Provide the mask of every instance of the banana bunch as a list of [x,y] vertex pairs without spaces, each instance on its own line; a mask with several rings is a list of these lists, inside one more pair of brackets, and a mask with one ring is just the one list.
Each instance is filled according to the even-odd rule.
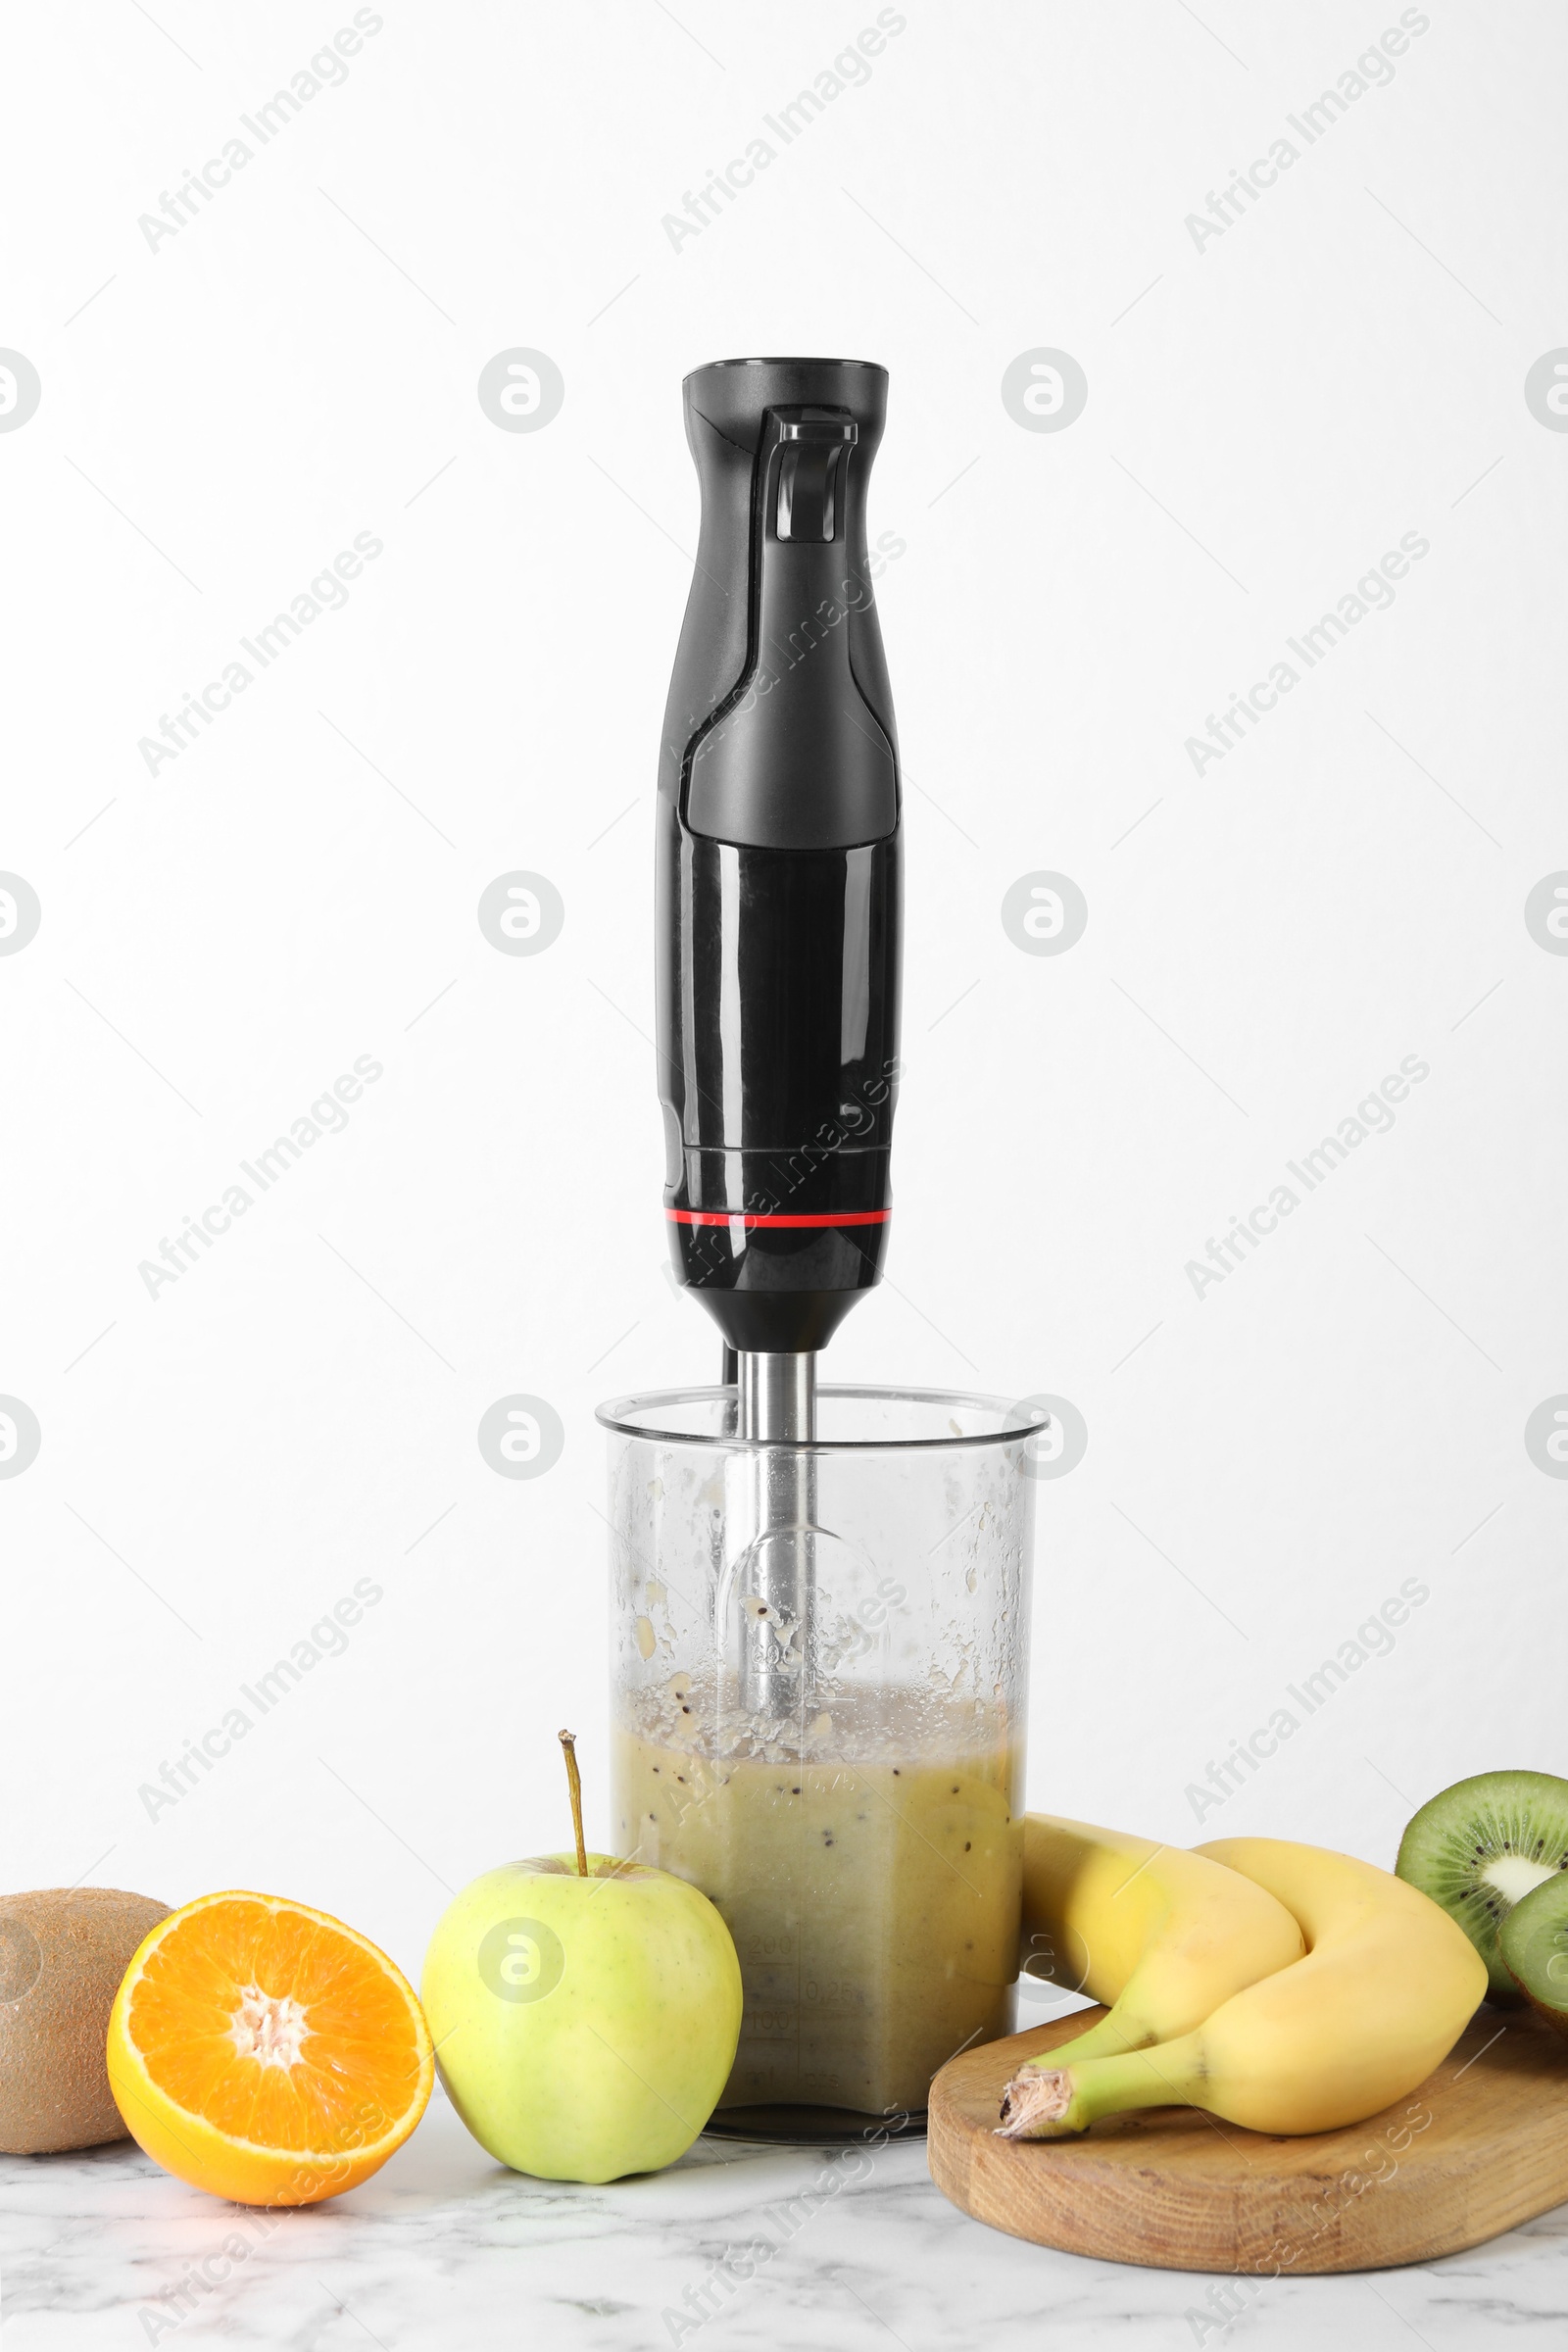
[[1260,1886],[1203,1855],[1067,1820],[1031,1814],[1024,1818],[1023,1906],[1024,1959],[1031,1973],[1110,2005],[1109,2014],[1095,2027],[1051,2054],[1054,2066],[1166,2041],[1191,2030],[1231,1994],[1302,1957],[1302,1932],[1287,1909]]
[[[1097,1935],[1108,1963],[1085,1976],[1086,1989],[1114,1991],[1115,2007],[1092,2032],[1021,2067],[1004,2087],[1000,2136],[1019,2138],[1063,2137],[1118,2111],[1169,2104],[1196,2105],[1238,2125],[1274,2135],[1316,2132],[1361,2121],[1413,2090],[1451,2048],[1487,1988],[1487,1966],[1455,1921],[1417,1889],[1372,1865],[1323,1849],[1264,1838],[1221,1838],[1181,1857],[1155,1847],[1146,1877],[1174,1860],[1205,1860],[1291,1916],[1305,1952],[1245,1973],[1263,1945],[1228,1941],[1224,1898],[1214,1895],[1211,1917],[1184,1919],[1172,1974],[1162,1973],[1163,1936],[1156,1936],[1118,1986],[1116,1969],[1129,1950],[1110,1926],[1110,1882],[1137,1841],[1032,1816],[1026,1824],[1025,1929],[1093,1951]],[[1037,1857],[1067,1851],[1072,1839],[1102,1839],[1106,1860],[1029,1869],[1030,1830]],[[1185,2019],[1154,2036],[1142,2032],[1169,1989],[1175,1989],[1164,2014]],[[1205,1996],[1200,1984],[1205,1951],[1214,1955]]]

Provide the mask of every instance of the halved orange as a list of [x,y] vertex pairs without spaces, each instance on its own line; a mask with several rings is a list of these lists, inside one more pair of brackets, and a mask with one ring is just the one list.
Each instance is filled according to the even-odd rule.
[[116,2101],[130,2135],[166,2170],[215,2195],[257,2206],[305,2205],[343,2192],[371,2175],[413,2132],[429,2098],[434,2071],[431,2042],[417,1998],[396,1966],[370,1940],[324,1913],[286,1899],[239,1890],[202,1896],[161,1920],[136,1950],[114,2001],[108,2033],[108,2074]]

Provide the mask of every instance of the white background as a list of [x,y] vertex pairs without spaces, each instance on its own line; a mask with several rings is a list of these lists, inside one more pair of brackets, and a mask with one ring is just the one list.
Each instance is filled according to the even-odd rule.
[[[289,1892],[348,1917],[415,1971],[448,1886],[565,1835],[555,1730],[579,1730],[592,1836],[608,1834],[602,1396],[713,1374],[711,1326],[666,1280],[651,1019],[652,782],[697,519],[679,379],[703,360],[754,351],[854,353],[892,371],[870,523],[907,542],[878,590],[908,782],[906,1054],[889,1279],[834,1343],[834,1373],[1068,1396],[1090,1427],[1084,1462],[1040,1490],[1030,1801],[1181,1841],[1243,1829],[1325,1840],[1388,1863],[1412,1805],[1461,1774],[1513,1763],[1561,1770],[1561,1485],[1526,1457],[1526,1414],[1563,1388],[1563,962],[1526,933],[1525,894],[1563,863],[1564,438],[1527,411],[1526,368],[1563,341],[1562,10],[1451,6],[1242,220],[1199,249],[1184,221],[1399,18],[1396,6],[927,6],[721,217],[674,250],[662,221],[876,19],[867,5],[398,6],[349,68],[156,252],[137,223],[352,19],[347,5],[7,11],[0,193],[9,243],[0,336],[40,371],[38,414],[0,442],[9,676],[0,861],[39,893],[38,936],[0,965],[6,1210],[0,1386],[38,1415],[39,1457],[1,1486],[11,1769],[1,1884],[104,1881],[177,1901],[226,1884]],[[385,1067],[351,1116],[156,1300],[136,1270],[362,1054]],[[1408,1054],[1431,1076],[1242,1268],[1199,1298],[1183,1269]],[[1197,776],[1183,745],[1409,531],[1431,552],[1240,747]],[[363,531],[385,552],[196,743],[150,776],[137,744]],[[384,1592],[353,1636],[186,1796],[150,1819],[138,1791],[365,1576]],[[1431,1597],[1201,1831],[1187,1789],[1409,1578]],[[549,875],[566,905],[563,936],[538,957],[498,955],[475,922],[481,889],[513,867]],[[1088,932],[1060,957],[1022,955],[1001,928],[1003,893],[1032,869],[1065,871],[1088,897]],[[548,1476],[504,1481],[478,1453],[480,1412],[514,1391],[550,1399],[567,1435]],[[567,389],[546,430],[498,431],[475,398],[483,364],[514,345],[548,352]],[[1007,363],[1044,345],[1081,362],[1089,405],[1063,432],[1020,430],[999,396]]]

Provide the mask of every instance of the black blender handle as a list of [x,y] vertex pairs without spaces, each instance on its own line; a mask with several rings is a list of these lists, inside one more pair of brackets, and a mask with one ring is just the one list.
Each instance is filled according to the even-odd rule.
[[[686,760],[685,821],[693,832],[757,848],[846,848],[888,837],[898,823],[898,765],[886,726],[861,692],[852,663],[851,618],[873,608],[864,563],[855,570],[851,551],[851,462],[859,436],[855,418],[825,408],[787,407],[767,411],[756,463],[749,571],[750,617],[747,666],[736,686],[693,740]],[[863,499],[853,503],[863,533]]]
[[697,562],[666,710],[658,828],[658,1042],[666,1136],[665,1213],[676,1271],[715,1316],[727,1347],[748,1353],[808,1353],[820,1348],[858,1294],[878,1281],[891,1210],[890,1143],[897,1095],[902,856],[897,741],[866,547],[866,487],[885,414],[886,371],[864,362],[773,360],[716,363],[686,379],[686,423],[704,496]]
[[849,361],[775,360],[717,363],[686,380],[687,434],[702,487],[702,523],[694,579],[670,688],[661,783],[693,832],[760,849],[841,848],[888,838],[898,825],[900,800],[895,726],[867,552],[866,488],[885,418],[887,377],[880,366]]

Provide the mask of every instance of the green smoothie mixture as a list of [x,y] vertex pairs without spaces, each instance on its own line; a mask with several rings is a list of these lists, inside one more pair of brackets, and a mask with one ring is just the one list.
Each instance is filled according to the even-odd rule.
[[678,1675],[648,1708],[648,1721],[615,1733],[616,1850],[690,1880],[711,1898],[738,1946],[746,2010],[737,2059],[720,2106],[800,2103],[882,2113],[925,2108],[930,2078],[958,2049],[1010,2031],[1020,1905],[1021,1829],[1014,1805],[1015,1755],[994,1721],[878,1696],[874,1729],[843,1706],[777,1740],[725,1738],[720,1761],[695,1727],[713,1713]]

